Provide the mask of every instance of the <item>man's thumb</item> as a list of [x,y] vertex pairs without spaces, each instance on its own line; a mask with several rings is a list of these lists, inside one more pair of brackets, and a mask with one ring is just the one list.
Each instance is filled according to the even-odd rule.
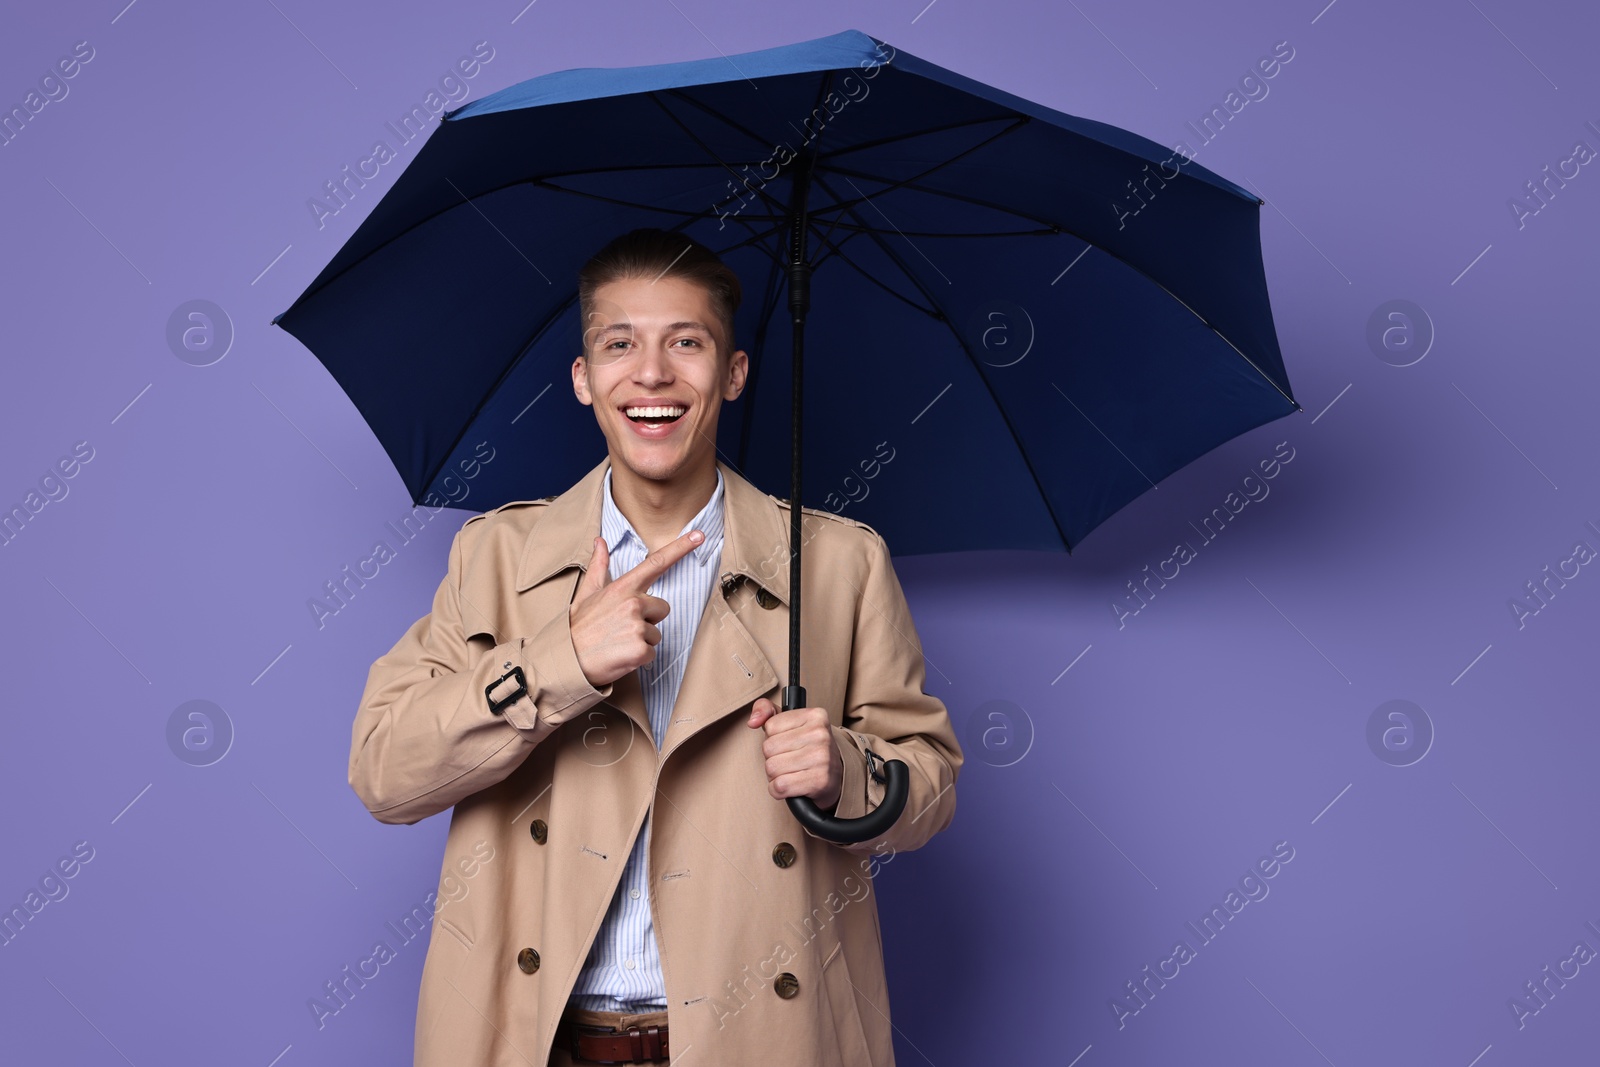
[[609,582],[609,554],[603,537],[597,537],[594,541],[593,551],[575,601],[582,601],[592,595]]

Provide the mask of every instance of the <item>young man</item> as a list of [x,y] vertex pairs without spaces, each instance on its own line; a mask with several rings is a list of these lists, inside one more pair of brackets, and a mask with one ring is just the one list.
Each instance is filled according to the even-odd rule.
[[[349,782],[379,821],[409,824],[454,806],[416,1020],[416,1067],[678,1061],[879,1067],[894,1061],[873,875],[898,853],[919,847],[951,822],[962,755],[943,702],[925,693],[922,649],[883,539],[866,524],[804,508],[803,678],[812,707],[777,712],[788,668],[789,507],[716,458],[720,406],[744,389],[749,359],[732,345],[739,281],[708,249],[683,236],[641,229],[612,240],[579,273],[584,346],[570,368],[577,401],[594,408],[608,455],[569,491],[546,501],[515,502],[467,521],[455,538],[433,606],[371,670],[353,729]],[[884,795],[869,759],[904,760],[912,784],[904,813],[884,836],[844,847],[814,836],[794,820],[783,798],[804,795],[840,818],[865,815]]]

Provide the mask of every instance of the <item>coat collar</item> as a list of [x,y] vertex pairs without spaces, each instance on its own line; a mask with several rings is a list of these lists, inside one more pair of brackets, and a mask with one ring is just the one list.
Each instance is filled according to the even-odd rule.
[[[777,498],[762,492],[720,459],[716,461],[724,482],[724,530],[719,579],[726,586],[736,575],[747,577],[789,606],[788,514]],[[551,500],[526,540],[516,578],[516,591],[521,592],[570,567],[586,570],[593,548],[593,538],[600,535],[605,476],[611,464],[609,454],[570,489]]]

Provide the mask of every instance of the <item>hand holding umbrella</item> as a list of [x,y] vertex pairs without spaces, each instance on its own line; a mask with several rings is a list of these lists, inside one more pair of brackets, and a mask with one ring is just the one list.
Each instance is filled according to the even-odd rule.
[[753,702],[752,711],[747,723],[750,727],[764,730],[765,736],[762,747],[765,771],[769,781],[769,791],[774,798],[808,797],[821,809],[834,809],[840,798],[843,776],[842,758],[834,740],[827,709],[819,707],[794,709],[792,714],[776,717],[781,708],[770,699],[763,697]]

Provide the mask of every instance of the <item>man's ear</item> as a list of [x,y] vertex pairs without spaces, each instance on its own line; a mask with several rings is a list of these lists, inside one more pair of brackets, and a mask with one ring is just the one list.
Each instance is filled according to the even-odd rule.
[[592,406],[592,399],[589,394],[587,376],[587,359],[581,354],[575,358],[571,368],[574,391],[580,403],[588,406]]
[[730,358],[730,365],[724,391],[723,400],[730,401],[735,399],[741,394],[747,380],[748,368],[748,357],[746,351],[741,349],[735,351]]

